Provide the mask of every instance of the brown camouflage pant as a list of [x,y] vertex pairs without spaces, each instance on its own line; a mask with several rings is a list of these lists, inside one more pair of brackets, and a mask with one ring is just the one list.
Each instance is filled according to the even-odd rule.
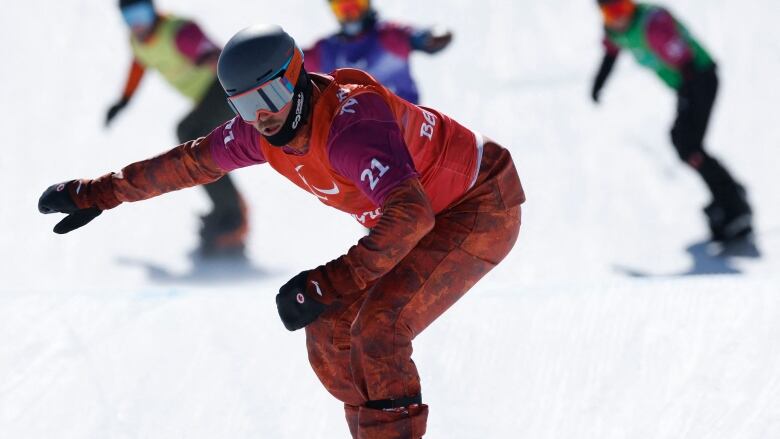
[[308,353],[311,365],[326,389],[345,404],[346,416],[352,436],[357,439],[419,439],[425,432],[428,408],[424,403],[393,410],[379,410],[365,407],[366,402],[415,396],[421,393],[419,376],[412,358],[412,340],[459,299],[480,279],[501,261],[512,248],[518,236],[520,225],[520,204],[525,199],[509,152],[489,142],[485,148],[480,174],[475,186],[460,202],[437,215],[435,226],[400,263],[368,289],[346,300],[335,303],[315,322],[306,328]]

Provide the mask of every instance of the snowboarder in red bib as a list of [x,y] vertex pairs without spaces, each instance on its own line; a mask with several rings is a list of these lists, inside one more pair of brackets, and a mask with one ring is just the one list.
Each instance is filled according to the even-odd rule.
[[677,115],[671,134],[672,142],[680,158],[699,174],[712,194],[712,201],[705,209],[713,241],[730,241],[752,235],[752,210],[748,203],[745,190],[731,175],[722,164],[705,151],[703,142],[718,87],[716,65],[708,53],[680,22],[662,7],[625,0],[598,0],[604,22],[605,36],[604,40],[605,52],[601,66],[593,84],[592,95],[594,102],[598,102],[602,88],[613,67],[621,49],[629,50],[640,64],[654,71],[668,86],[676,91],[678,96]]
[[[157,70],[171,86],[194,103],[194,107],[177,125],[177,136],[180,143],[206,135],[214,128],[232,117],[233,113],[225,101],[225,95],[216,77],[216,63],[221,49],[207,37],[196,23],[176,16],[159,14],[154,7],[152,0],[120,0],[119,5],[124,21],[131,30],[130,43],[134,56],[122,96],[108,111],[106,118],[107,126],[128,105],[147,69]],[[200,233],[201,241],[196,255],[205,257],[242,255],[248,230],[247,209],[245,204],[229,176],[224,177],[203,186],[213,205],[212,211],[203,217]]]
[[452,40],[452,33],[437,27],[431,28],[416,28],[378,19],[378,14],[371,4],[371,0],[328,0],[331,9],[341,28],[339,32],[316,42],[310,49],[303,49],[308,71],[317,72],[329,72],[338,68],[355,68],[363,70],[370,74],[396,95],[415,104],[419,103],[419,92],[411,73],[410,56],[416,51],[433,55],[446,48]]
[[507,255],[519,235],[520,207],[525,198],[510,152],[434,109],[417,106],[396,96],[366,73],[351,69],[336,70],[330,75],[307,73],[303,65],[303,53],[279,26],[255,26],[240,31],[226,44],[218,63],[219,79],[237,116],[204,137],[184,143],[163,154],[94,179],[74,180],[49,187],[40,198],[39,210],[44,213],[61,212],[69,214],[54,229],[61,234],[84,225],[106,209],[214,180],[237,168],[265,163],[323,203],[347,213],[371,230],[340,258],[296,275],[280,289],[275,302],[287,330],[305,329],[310,363],[326,389],[343,403],[352,437],[365,439],[420,438],[425,433],[428,408],[423,402],[418,372],[411,358],[413,339],[469,290]]

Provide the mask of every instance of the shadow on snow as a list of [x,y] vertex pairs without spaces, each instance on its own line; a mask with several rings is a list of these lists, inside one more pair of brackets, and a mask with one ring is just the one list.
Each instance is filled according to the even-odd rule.
[[251,261],[243,257],[205,259],[197,257],[191,257],[192,264],[189,270],[183,273],[175,272],[159,264],[137,258],[120,257],[115,260],[119,265],[144,269],[152,282],[167,284],[189,284],[206,285],[240,283],[249,282],[269,276],[267,271],[252,265]]
[[677,273],[653,273],[646,271],[618,265],[613,268],[618,272],[634,278],[667,278],[708,275],[739,275],[743,272],[734,265],[735,258],[741,258],[756,259],[761,257],[761,253],[753,239],[747,239],[725,245],[717,244],[709,240],[693,243],[684,250],[693,258],[693,265],[685,271]]

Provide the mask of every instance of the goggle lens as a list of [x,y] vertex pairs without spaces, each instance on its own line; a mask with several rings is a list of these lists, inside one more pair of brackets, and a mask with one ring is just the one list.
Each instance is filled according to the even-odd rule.
[[631,1],[621,0],[610,2],[611,3],[602,4],[600,8],[604,19],[605,23],[610,24],[629,17],[634,13],[635,6]]
[[369,4],[369,0],[332,0],[330,4],[333,12],[339,22],[356,21],[363,17],[370,7]]
[[151,4],[147,3],[138,3],[122,8],[121,11],[124,21],[129,27],[144,26],[149,26],[154,23],[156,16],[155,10]]
[[257,120],[257,112],[262,110],[272,113],[276,113],[282,110],[292,101],[294,87],[285,77],[276,78],[256,88],[242,94],[228,98],[228,101],[236,114],[249,123]]

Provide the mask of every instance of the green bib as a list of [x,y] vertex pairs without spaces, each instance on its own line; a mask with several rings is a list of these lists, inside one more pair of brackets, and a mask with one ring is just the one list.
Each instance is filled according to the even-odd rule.
[[[683,81],[682,73],[678,68],[668,64],[651,50],[646,37],[648,21],[653,14],[661,8],[645,4],[637,4],[637,8],[633,19],[628,29],[622,32],[616,32],[610,29],[606,30],[607,38],[617,46],[629,50],[640,64],[653,70],[670,88],[678,89]],[[698,70],[711,66],[714,62],[707,52],[680,22],[675,19],[677,30],[693,52],[693,63]]]
[[131,36],[131,44],[134,56],[143,66],[158,70],[168,82],[181,93],[195,102],[200,100],[215,80],[215,74],[209,66],[198,66],[181,54],[176,46],[175,38],[178,31],[187,21],[174,17],[162,17],[153,36],[148,41],[142,42]]

